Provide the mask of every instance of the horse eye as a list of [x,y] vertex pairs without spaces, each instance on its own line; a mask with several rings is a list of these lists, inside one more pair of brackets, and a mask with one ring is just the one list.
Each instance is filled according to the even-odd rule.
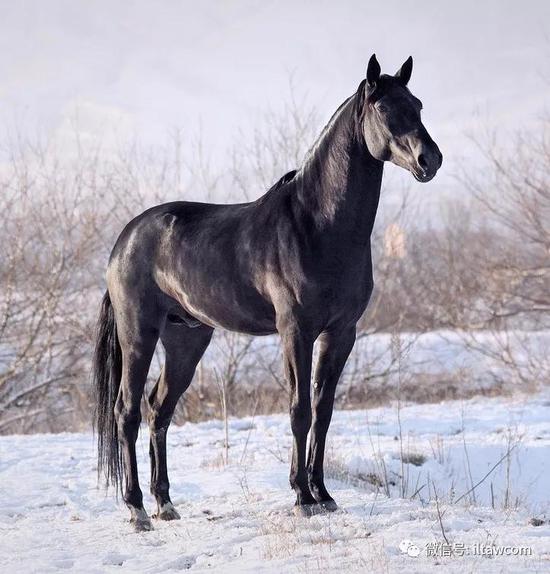
[[376,106],[377,111],[381,112],[382,113],[387,113],[389,110],[390,109],[386,106],[382,104],[381,106],[380,104]]

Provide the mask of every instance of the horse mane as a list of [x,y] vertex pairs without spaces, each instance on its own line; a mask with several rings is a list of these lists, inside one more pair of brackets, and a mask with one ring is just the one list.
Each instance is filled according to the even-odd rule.
[[316,157],[322,160],[327,148],[327,144],[332,145],[333,141],[327,142],[327,137],[329,137],[335,126],[340,119],[344,111],[347,107],[351,106],[350,112],[348,116],[350,123],[348,128],[353,135],[358,141],[362,142],[363,140],[361,132],[362,128],[362,122],[364,115],[365,85],[366,80],[363,80],[354,93],[343,101],[333,114],[328,122],[323,128],[311,147],[306,154],[300,170],[304,170]]
[[295,176],[297,172],[297,170],[291,170],[284,175],[270,188],[269,189],[267,193],[269,193],[277,190],[294,179]]
[[351,121],[354,123],[348,127],[358,139],[362,141],[359,130],[362,122],[365,84],[365,79],[359,85],[356,91],[343,102],[339,106],[323,129],[306,154],[299,170],[291,170],[284,175],[261,196],[259,201],[272,196],[293,180],[299,171],[302,175],[316,158],[323,157],[327,150],[327,146],[333,144],[327,141],[336,123],[339,119],[343,111],[348,105],[352,104]]

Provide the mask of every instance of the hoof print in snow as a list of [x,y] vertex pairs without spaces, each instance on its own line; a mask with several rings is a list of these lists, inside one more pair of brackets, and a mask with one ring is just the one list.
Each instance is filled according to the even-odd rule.
[[212,511],[206,509],[201,512],[205,515],[207,520],[210,521],[216,521],[221,519],[223,517],[218,515],[213,515]]
[[168,570],[187,570],[191,568],[195,563],[197,559],[193,556],[182,556],[164,565],[164,568]]
[[119,554],[118,552],[109,552],[104,558],[102,562],[102,566],[122,566],[127,559],[131,557],[130,555]]

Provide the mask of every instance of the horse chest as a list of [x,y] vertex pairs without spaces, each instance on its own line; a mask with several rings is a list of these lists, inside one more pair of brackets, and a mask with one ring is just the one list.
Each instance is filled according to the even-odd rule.
[[311,301],[327,315],[327,319],[342,317],[357,320],[367,307],[372,291],[373,284],[372,269],[369,256],[362,259],[356,260],[354,264],[345,264],[325,267],[318,277],[314,278],[315,286],[315,294]]

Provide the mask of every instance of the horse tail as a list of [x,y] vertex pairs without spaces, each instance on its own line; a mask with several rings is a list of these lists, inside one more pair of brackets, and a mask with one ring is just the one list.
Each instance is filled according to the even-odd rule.
[[105,475],[106,486],[113,485],[117,491],[121,486],[122,467],[121,454],[119,448],[117,423],[115,413],[115,406],[120,386],[122,366],[122,354],[117,334],[117,330],[114,312],[108,292],[105,292],[102,302],[96,332],[95,348],[92,371],[95,400],[94,426],[98,434],[98,479],[101,474]]

